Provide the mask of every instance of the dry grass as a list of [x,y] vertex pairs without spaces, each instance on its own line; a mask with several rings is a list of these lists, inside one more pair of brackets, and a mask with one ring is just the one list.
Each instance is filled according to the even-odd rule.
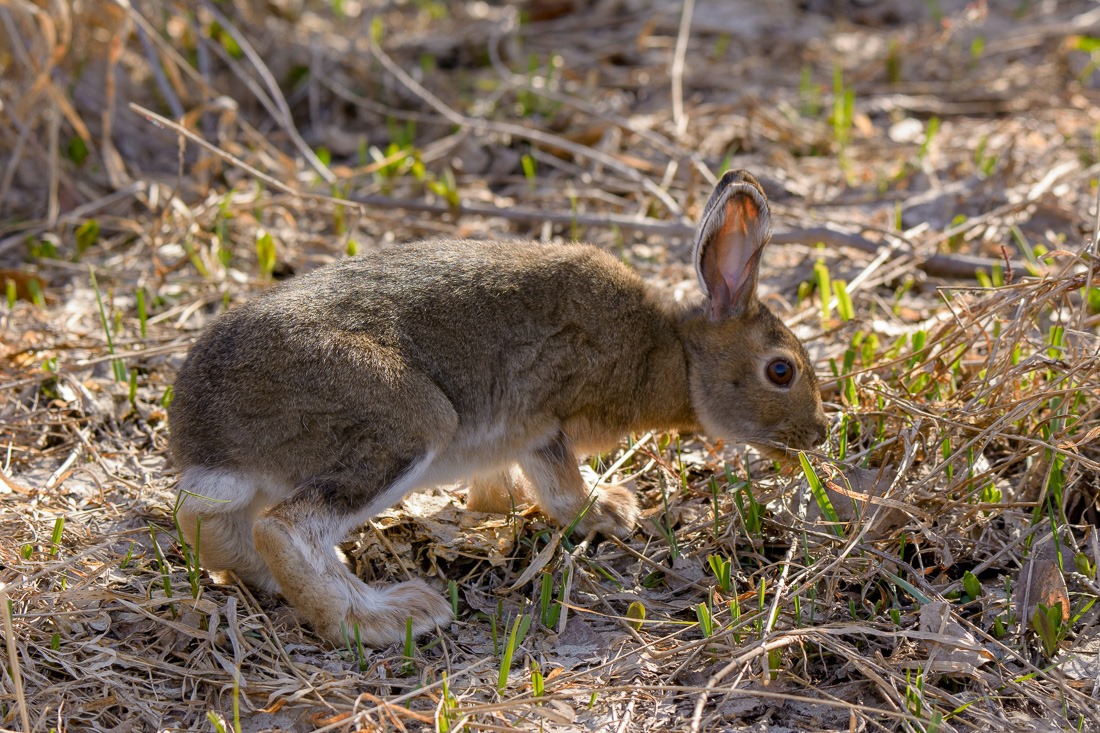
[[[18,299],[0,315],[0,581],[10,602],[0,669],[0,729],[127,730],[232,728],[235,708],[243,730],[734,730],[1100,730],[1100,541],[1100,301],[1092,238],[1098,170],[1097,11],[1089,2],[879,3],[849,23],[778,3],[576,3],[534,0],[521,7],[480,3],[197,3],[18,0],[0,6],[0,278]],[[805,336],[826,383],[833,427],[827,452],[809,457],[813,470],[780,471],[744,449],[689,436],[638,435],[592,469],[638,489],[646,515],[632,539],[575,544],[533,511],[504,518],[466,513],[459,487],[418,495],[377,518],[345,546],[361,578],[384,581],[424,572],[457,601],[457,619],[414,649],[326,650],[279,600],[216,584],[192,568],[174,530],[164,402],[186,347],[207,320],[271,280],[383,242],[436,234],[587,239],[609,248],[668,288],[690,287],[685,236],[717,172],[729,162],[760,175],[781,225],[764,271],[773,306]],[[522,614],[533,620],[501,689],[497,683],[507,632]],[[852,305],[822,289],[821,269],[845,283]],[[892,7],[905,22],[883,26]]]

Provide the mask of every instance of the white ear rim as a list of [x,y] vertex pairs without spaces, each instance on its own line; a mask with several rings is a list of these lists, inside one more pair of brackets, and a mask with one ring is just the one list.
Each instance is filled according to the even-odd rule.
[[703,276],[702,267],[703,244],[719,231],[724,223],[725,205],[732,196],[741,193],[748,194],[760,212],[759,228],[761,236],[756,251],[762,249],[771,237],[772,229],[769,204],[765,196],[757,186],[744,180],[730,183],[723,188],[721,182],[708,202],[696,232],[692,250],[692,257],[699,286],[705,296],[709,298],[711,294]]

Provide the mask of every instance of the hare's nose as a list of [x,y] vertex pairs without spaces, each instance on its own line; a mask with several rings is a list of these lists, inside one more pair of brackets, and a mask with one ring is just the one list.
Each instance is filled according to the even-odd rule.
[[828,425],[823,420],[816,425],[816,431],[813,438],[813,445],[818,446],[825,442],[828,434]]

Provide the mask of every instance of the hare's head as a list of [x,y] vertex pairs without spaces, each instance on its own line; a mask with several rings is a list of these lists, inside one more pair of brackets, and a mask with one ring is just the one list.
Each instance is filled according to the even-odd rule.
[[706,298],[703,314],[691,323],[685,334],[691,362],[690,385],[693,404],[703,429],[713,437],[752,444],[772,455],[813,447],[825,440],[827,426],[812,363],[799,339],[757,298],[757,282],[761,253],[770,235],[769,206],[763,190],[751,174],[734,170],[723,177],[706,205],[694,243],[694,260],[700,284]]

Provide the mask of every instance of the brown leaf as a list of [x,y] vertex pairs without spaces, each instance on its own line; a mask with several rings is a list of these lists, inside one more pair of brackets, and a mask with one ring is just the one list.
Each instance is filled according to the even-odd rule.
[[940,602],[934,602],[923,605],[920,610],[919,628],[930,659],[937,663],[936,668],[942,671],[970,671],[993,659],[992,654],[978,643],[975,637],[952,616],[950,604]]
[[533,22],[541,22],[556,19],[575,12],[577,8],[577,0],[530,0],[527,6],[528,18]]
[[1031,555],[1022,568],[1016,583],[1015,601],[1016,615],[1025,626],[1033,615],[1038,605],[1043,604],[1049,608],[1060,602],[1062,606],[1063,623],[1069,620],[1070,601],[1065,581],[1057,562],[1057,550],[1053,534],[1048,534],[1033,545]]
[[[891,465],[876,469],[848,468],[832,479],[824,479],[825,490],[837,516],[843,522],[851,522],[856,519],[866,520],[874,516],[876,524],[869,531],[876,536],[887,534],[902,526],[908,521],[910,508],[893,499],[886,498],[882,496],[890,487],[896,475],[895,469]],[[807,511],[807,520],[814,521],[821,518],[821,508],[811,499]]]
[[38,290],[42,292],[48,304],[56,302],[55,298],[45,295],[45,283],[40,277],[24,271],[6,268],[0,268],[0,284],[6,289],[6,281],[11,280],[15,285],[17,299],[33,302],[32,291],[32,283],[37,284]]

